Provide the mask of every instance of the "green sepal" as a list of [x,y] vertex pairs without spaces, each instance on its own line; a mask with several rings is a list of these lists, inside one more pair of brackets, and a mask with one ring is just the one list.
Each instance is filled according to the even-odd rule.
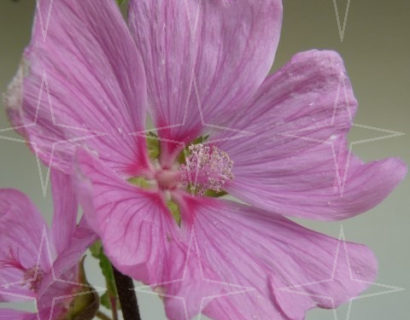
[[97,240],[99,241],[95,241],[89,248],[91,253],[93,257],[99,259],[102,250],[102,246],[101,241]]
[[133,177],[126,180],[130,183],[144,189],[150,189],[152,187],[148,180],[142,177]]
[[186,158],[189,153],[187,149],[188,148],[184,148],[179,154],[177,158],[177,160],[179,164],[185,164],[186,162]]
[[114,275],[111,263],[104,253],[101,241],[97,241],[89,248],[93,256],[94,257],[99,260],[99,265],[106,282],[107,291],[101,296],[100,300],[102,305],[103,305],[109,309],[111,309],[111,301],[113,300],[118,302],[118,297],[117,292]]
[[97,293],[94,289],[88,282],[85,274],[84,265],[84,257],[79,264],[79,268],[78,281],[81,285],[76,291],[73,299],[70,303],[65,314],[61,318],[61,320],[92,320],[96,314],[98,310],[100,305],[99,301],[99,297]]
[[148,156],[149,154],[150,159],[158,159],[160,155],[160,142],[158,136],[151,132],[149,132],[146,138],[147,147],[148,151]]
[[210,135],[203,135],[205,136],[201,136],[193,140],[191,144],[199,144],[203,143],[208,140],[209,136]]
[[108,295],[108,294],[107,290],[102,296],[101,294],[100,300],[100,304],[110,310],[112,308],[110,299]]
[[124,0],[116,0],[117,4],[120,6],[126,1]]
[[178,225],[179,226],[181,226],[181,220],[182,220],[179,206],[178,205],[178,204],[171,200],[168,200],[167,202],[167,206],[171,213],[171,214]]
[[228,194],[226,191],[221,191],[219,192],[209,189],[207,190],[206,190],[204,195],[210,197],[215,197],[215,198],[224,196]]
[[201,136],[193,140],[187,147],[182,150],[178,156],[177,161],[181,164],[185,164],[186,162],[186,156],[189,155],[189,146],[192,145],[201,144],[205,142],[209,137],[209,135],[203,135],[205,136]]

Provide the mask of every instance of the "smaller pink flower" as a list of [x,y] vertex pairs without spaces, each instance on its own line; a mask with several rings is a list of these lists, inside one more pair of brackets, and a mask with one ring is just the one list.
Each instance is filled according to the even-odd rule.
[[39,314],[28,313],[7,309],[0,309],[0,319],[27,320],[50,320],[59,319],[68,311],[71,301],[76,297],[76,293],[84,287],[80,282],[79,260],[89,245],[95,240],[95,236],[88,228],[84,220],[77,226],[76,220],[78,208],[76,198],[72,190],[70,178],[64,174],[52,171],[52,189],[54,201],[54,215],[52,227],[49,228],[41,215],[29,198],[19,191],[11,189],[0,189],[0,302],[9,302],[35,300]]

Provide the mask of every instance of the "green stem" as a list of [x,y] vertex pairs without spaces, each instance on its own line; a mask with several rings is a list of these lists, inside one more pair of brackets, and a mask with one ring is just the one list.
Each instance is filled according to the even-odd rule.
[[114,297],[110,297],[110,301],[112,313],[112,316],[113,320],[118,320],[118,314],[117,303],[117,299],[114,295]]
[[111,320],[111,318],[110,318],[102,312],[101,311],[97,311],[96,315],[95,316],[100,319],[103,320]]

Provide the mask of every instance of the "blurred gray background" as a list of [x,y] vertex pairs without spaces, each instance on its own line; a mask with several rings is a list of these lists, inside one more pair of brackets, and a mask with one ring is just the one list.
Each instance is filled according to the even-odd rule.
[[[343,56],[359,102],[359,110],[354,122],[361,125],[352,129],[349,140],[353,143],[353,151],[365,160],[379,159],[390,156],[399,156],[410,164],[410,87],[410,0],[284,0],[284,21],[281,40],[274,69],[284,64],[294,53],[312,48],[328,48],[336,50]],[[321,223],[302,221],[304,225],[337,237],[343,224],[347,240],[364,243],[373,249],[379,261],[380,269],[377,285],[368,291],[365,296],[343,306],[336,312],[325,310],[312,310],[308,316],[308,320],[355,320],[364,319],[383,320],[388,319],[403,320],[410,319],[410,212],[410,178],[406,179],[390,197],[376,208],[365,214],[342,223]],[[17,135],[11,135],[3,130],[10,127],[2,106],[0,110],[0,151],[1,157],[0,186],[17,188],[27,193],[50,220],[51,210],[50,194],[43,196],[42,187],[47,171],[38,165],[37,161]],[[22,51],[29,40],[35,0],[0,0],[0,91],[4,92],[19,63]],[[139,297],[143,319],[166,319],[161,302],[155,295],[140,293]],[[88,258],[87,267],[92,271],[89,277],[96,286],[105,286],[95,263]],[[30,309],[34,306],[23,306]]]

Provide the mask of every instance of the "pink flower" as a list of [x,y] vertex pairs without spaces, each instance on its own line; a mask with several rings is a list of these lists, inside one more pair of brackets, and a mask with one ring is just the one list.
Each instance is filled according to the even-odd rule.
[[[314,50],[297,54],[275,74],[269,75],[279,38],[283,5],[280,0],[236,1],[130,0],[128,28],[113,0],[85,1],[43,0],[38,3],[31,45],[25,50],[23,67],[11,87],[7,101],[10,118],[20,132],[28,138],[31,147],[47,165],[69,172],[74,161],[79,172],[78,191],[89,224],[101,238],[107,255],[119,270],[154,287],[164,296],[166,310],[170,319],[189,319],[201,312],[215,319],[303,319],[306,311],[312,307],[334,308],[366,289],[376,277],[377,263],[370,250],[364,246],[331,238],[306,229],[289,220],[284,215],[332,221],[348,218],[373,208],[388,195],[405,175],[406,167],[398,158],[365,163],[348,152],[346,139],[357,104],[341,58],[335,52]],[[154,147],[149,158],[145,128],[146,111],[150,111],[160,143],[160,155]],[[247,204],[206,196],[226,192]],[[148,135],[149,146],[155,145],[156,137]]]
[[7,302],[33,300],[37,303],[38,314],[29,313],[5,309],[0,309],[0,319],[14,319],[47,320],[60,319],[67,311],[72,300],[76,298],[76,293],[83,288],[79,280],[79,262],[86,249],[96,239],[85,223],[85,219],[77,228],[76,222],[77,210],[76,198],[71,188],[70,178],[66,175],[53,171],[52,176],[52,183],[54,202],[54,215],[52,229],[48,228],[43,218],[31,201],[22,193],[16,190],[8,189],[0,189],[0,302]]

